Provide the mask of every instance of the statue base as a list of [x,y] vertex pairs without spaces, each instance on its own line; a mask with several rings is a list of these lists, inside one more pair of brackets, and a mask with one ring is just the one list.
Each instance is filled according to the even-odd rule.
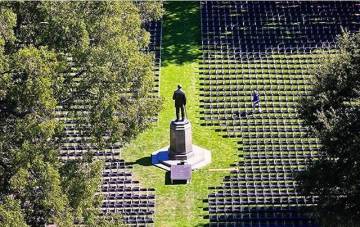
[[165,147],[159,150],[154,152],[151,156],[152,164],[166,170],[170,170],[171,166],[180,164],[181,163],[185,163],[190,165],[192,170],[201,168],[211,163],[211,152],[198,146],[192,144],[192,140],[191,123],[187,120],[182,121],[172,121],[170,125],[170,146]]
[[170,128],[170,141],[169,154],[169,158],[173,160],[186,160],[192,157],[193,155],[192,136],[191,123],[187,120],[183,120],[185,121],[171,121]]
[[185,163],[190,165],[192,170],[198,169],[202,168],[211,163],[211,153],[210,151],[195,145],[192,145],[193,149],[193,154],[188,159],[184,160],[177,160],[171,159],[169,154],[170,154],[169,148],[168,146],[161,149],[152,153],[151,158],[152,164],[163,169],[170,171],[171,166],[173,165],[177,165],[185,162]]

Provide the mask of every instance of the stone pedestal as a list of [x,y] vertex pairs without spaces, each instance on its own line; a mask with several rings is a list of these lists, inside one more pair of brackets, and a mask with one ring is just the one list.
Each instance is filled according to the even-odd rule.
[[175,122],[177,121],[172,121],[170,125],[170,139],[169,158],[173,160],[186,160],[188,159],[193,155],[192,138],[191,123],[187,120],[183,121]]
[[170,145],[154,152],[151,157],[153,165],[157,166],[166,170],[170,170],[171,166],[176,165],[183,163],[189,164],[193,170],[201,168],[211,163],[211,152],[207,150],[192,144],[192,138],[191,123],[187,120],[183,121],[172,121],[170,125]]

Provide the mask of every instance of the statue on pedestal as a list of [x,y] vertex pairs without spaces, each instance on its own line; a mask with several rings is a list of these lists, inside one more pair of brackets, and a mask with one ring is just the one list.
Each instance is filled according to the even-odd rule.
[[180,119],[180,110],[181,112],[181,121],[184,121],[186,117],[185,115],[186,97],[185,92],[181,89],[182,87],[181,85],[177,85],[178,89],[174,91],[173,98],[174,102],[175,100],[176,116],[176,121],[179,121]]
[[[173,100],[175,101],[176,115],[176,119],[170,122],[170,145],[152,153],[151,158],[152,164],[166,170],[174,170],[174,175],[171,175],[173,180],[176,180],[178,176],[182,179],[186,174],[187,181],[189,176],[189,169],[199,169],[211,163],[211,152],[198,146],[192,144],[192,130],[190,121],[186,119],[186,97],[185,92],[181,90],[181,85],[177,85],[178,89],[173,94]],[[179,168],[183,170],[187,168],[187,172],[184,176],[179,173],[183,173],[176,168]],[[180,164],[184,166],[178,167],[174,167]],[[181,112],[181,118],[179,117]]]

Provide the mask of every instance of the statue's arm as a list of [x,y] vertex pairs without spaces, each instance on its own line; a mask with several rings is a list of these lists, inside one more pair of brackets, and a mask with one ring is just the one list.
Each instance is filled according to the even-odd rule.
[[175,100],[175,93],[174,91],[172,99]]
[[186,95],[184,95],[184,105],[186,105]]

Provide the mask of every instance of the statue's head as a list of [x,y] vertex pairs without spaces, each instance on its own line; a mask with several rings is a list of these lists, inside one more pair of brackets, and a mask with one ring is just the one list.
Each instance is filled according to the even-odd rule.
[[177,85],[178,89],[181,89],[183,87],[179,84]]

